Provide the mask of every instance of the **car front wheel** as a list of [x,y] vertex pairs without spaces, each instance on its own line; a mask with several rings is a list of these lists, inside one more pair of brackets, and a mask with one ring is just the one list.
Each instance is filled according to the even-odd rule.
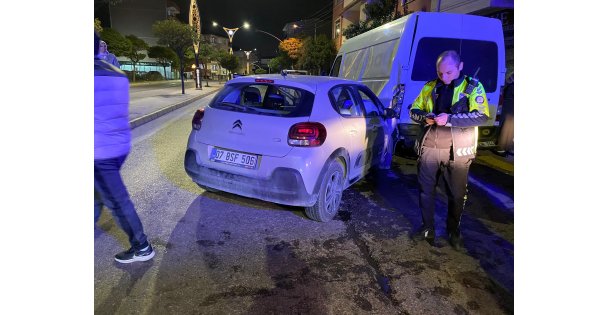
[[340,205],[344,183],[344,170],[341,163],[337,160],[332,161],[324,175],[321,185],[317,201],[312,207],[306,207],[305,211],[308,217],[316,221],[327,222],[333,219],[333,218],[337,213]]

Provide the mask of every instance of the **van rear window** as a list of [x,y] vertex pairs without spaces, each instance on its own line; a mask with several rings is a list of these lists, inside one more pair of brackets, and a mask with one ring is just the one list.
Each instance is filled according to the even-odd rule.
[[498,62],[498,48],[496,43],[488,41],[472,40],[448,38],[437,38],[427,37],[421,39],[418,43],[411,79],[415,81],[429,81],[437,78],[436,66],[435,63],[437,58],[443,51],[452,50],[458,51],[464,64],[463,73],[469,76],[473,76],[479,67],[480,70],[477,76],[488,94],[497,90]]

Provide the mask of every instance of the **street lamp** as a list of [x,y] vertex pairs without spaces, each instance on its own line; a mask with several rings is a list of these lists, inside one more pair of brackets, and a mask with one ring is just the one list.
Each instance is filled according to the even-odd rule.
[[[245,55],[246,53],[247,61],[247,67],[246,74],[248,75],[250,74],[249,67],[249,59],[250,53],[253,51],[244,51]],[[258,49],[254,48],[254,52],[255,51]]]
[[[227,34],[229,38],[230,52],[231,56],[233,54],[232,43],[232,39],[234,35],[240,28],[241,27],[233,28],[227,28],[223,26],[222,27]],[[247,29],[251,26],[246,22],[245,22],[242,27],[246,29]],[[215,27],[219,25],[218,23],[214,21],[213,24],[214,28]]]

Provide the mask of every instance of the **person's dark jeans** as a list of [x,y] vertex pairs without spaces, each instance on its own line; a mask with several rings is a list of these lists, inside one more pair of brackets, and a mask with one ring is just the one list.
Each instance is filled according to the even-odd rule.
[[95,198],[95,221],[96,223],[101,213],[101,209],[103,205],[110,209],[116,221],[128,236],[131,246],[137,249],[147,246],[147,238],[144,233],[142,224],[131,200],[128,192],[122,180],[120,173],[120,169],[126,159],[126,155],[121,157],[99,160],[94,160],[94,176]]

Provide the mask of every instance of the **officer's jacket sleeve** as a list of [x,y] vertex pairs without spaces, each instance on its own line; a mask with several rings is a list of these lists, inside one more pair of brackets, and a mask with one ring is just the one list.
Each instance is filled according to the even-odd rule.
[[417,123],[425,125],[426,123],[425,117],[428,113],[432,111],[432,109],[429,103],[431,97],[433,87],[432,86],[431,82],[427,82],[423,88],[420,93],[414,101],[410,109],[410,118]]
[[452,114],[449,119],[447,126],[456,127],[466,127],[479,126],[485,124],[489,118],[489,109],[487,97],[481,81],[468,97],[469,105],[469,113]]

